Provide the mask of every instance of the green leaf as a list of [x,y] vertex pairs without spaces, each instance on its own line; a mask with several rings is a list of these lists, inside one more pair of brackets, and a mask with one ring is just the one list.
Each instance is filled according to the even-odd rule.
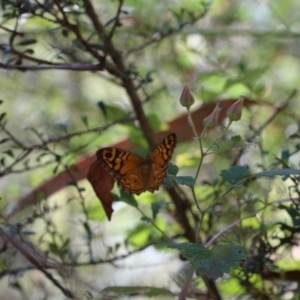
[[178,166],[171,163],[169,163],[167,171],[167,173],[171,175],[176,176],[176,174],[177,174],[179,170]]
[[80,40],[76,39],[75,38],[72,42],[72,44],[81,50],[85,50],[85,48]]
[[100,100],[100,101],[97,102],[97,104],[104,116],[105,117],[107,117],[106,107],[104,102]]
[[23,53],[30,54],[30,55],[34,54],[34,50],[32,49],[27,49],[23,51]]
[[179,244],[172,244],[166,245],[170,248],[175,249],[181,250],[180,251],[186,258],[191,259],[192,259],[199,256],[199,253],[203,253],[204,254],[209,252],[209,250],[203,246],[198,244],[192,243],[181,243]]
[[199,271],[201,275],[204,275],[211,278],[215,280],[223,276],[224,274],[229,272],[231,268],[238,267],[240,260],[245,258],[244,251],[244,247],[233,245],[228,244],[224,245],[219,245],[210,250],[201,245],[190,243],[183,243],[181,244],[176,244],[170,245],[167,247],[180,250],[181,254],[190,261],[193,266]]
[[232,245],[219,245],[215,247],[211,250],[211,256],[207,261],[199,259],[195,262],[195,266],[199,269],[200,273],[209,277],[215,280],[221,277],[223,277],[224,273],[229,273],[230,269],[239,266],[239,261],[245,258],[244,252],[244,248],[240,246]]
[[148,121],[155,132],[156,131],[160,131],[162,127],[162,123],[163,124],[161,120],[156,113],[148,113],[147,116]]
[[66,133],[67,133],[67,129],[68,125],[67,122],[59,122],[55,124],[59,130],[61,130],[65,132]]
[[169,189],[173,187],[174,185],[173,179],[176,174],[177,174],[179,170],[178,166],[175,165],[171,163],[169,163],[167,171],[167,175],[164,180],[164,186],[168,188]]
[[281,153],[281,159],[285,161],[286,162],[287,162],[290,156],[290,152],[289,149],[283,149]]
[[98,44],[92,43],[90,44],[89,45],[89,46],[95,49],[100,50],[104,50],[105,48],[103,44]]
[[232,136],[231,139],[232,141],[237,142],[241,141],[241,136],[239,135],[234,135],[236,136]]
[[21,46],[25,46],[34,44],[38,41],[35,39],[26,39],[28,40],[24,40],[18,43],[17,45]]
[[69,35],[69,31],[67,29],[63,28],[61,33],[63,33],[61,34],[65,37],[68,37]]
[[129,194],[128,193],[123,191],[124,190],[121,190],[120,197],[119,201],[124,202],[131,206],[136,207],[138,207],[138,203],[134,197],[133,195]]
[[260,177],[264,176],[266,177],[281,176],[298,175],[300,175],[300,170],[290,168],[287,168],[283,169],[274,169],[261,172],[253,174],[251,175],[254,177]]
[[191,176],[177,176],[173,178],[175,179],[175,180],[178,184],[182,185],[185,185],[191,187],[195,186],[194,185],[194,178]]
[[11,157],[12,158],[14,158],[14,155],[12,150],[10,149],[3,152],[3,154],[5,154]]
[[236,136],[235,135],[234,139],[223,141],[219,141],[221,142],[214,143],[214,145],[211,152],[208,153],[220,153],[229,150],[233,148],[244,148],[248,146],[250,144],[243,142],[245,141],[239,140],[240,139]]
[[0,161],[0,165],[4,167],[5,167],[6,163],[5,165],[5,158],[3,157],[1,157]]
[[6,115],[6,113],[1,113],[0,116],[0,122],[3,120]]
[[166,296],[174,296],[170,291],[164,288],[160,288],[144,286],[137,286],[139,287],[133,286],[112,286],[110,287],[106,287],[106,288],[102,290],[102,292],[108,294],[112,294],[112,296],[120,295],[120,296],[137,294],[143,294],[143,296],[151,297]]
[[174,185],[173,178],[175,177],[167,175],[164,180],[164,183],[163,183],[165,187],[169,189],[173,187]]
[[111,105],[108,105],[102,101],[98,101],[97,104],[103,114],[105,118],[107,118],[111,120],[115,120],[121,118],[125,116],[126,112],[124,109],[122,109],[119,107]]
[[148,71],[145,77],[145,82],[148,83],[153,81],[152,74],[153,72],[154,74],[155,70],[152,70]]
[[1,140],[0,139],[0,144],[7,143],[5,142],[10,141],[10,138],[5,138]]
[[88,119],[87,115],[81,115],[81,120],[88,129]]
[[281,204],[278,206],[280,210],[281,209],[285,210],[290,216],[293,222],[294,227],[296,227],[300,226],[300,204],[298,203],[294,203],[289,206],[285,206]]
[[154,219],[155,219],[157,215],[160,210],[166,203],[167,202],[161,201],[159,202],[155,202],[151,203],[152,217]]
[[57,173],[60,166],[60,164],[56,164],[56,165],[53,169],[52,173],[55,174]]
[[144,222],[149,224],[149,222],[150,224],[152,220],[148,217],[144,216],[142,216],[140,220]]
[[86,232],[89,238],[92,234],[92,232],[88,223],[89,222],[83,222],[83,225]]
[[233,187],[238,188],[242,187],[242,185],[237,185],[237,183],[249,176],[249,170],[247,166],[233,166],[228,170],[222,170],[220,174],[221,177],[226,181],[230,183]]
[[48,244],[49,250],[50,252],[56,255],[59,255],[59,250],[58,246],[54,243],[50,243]]

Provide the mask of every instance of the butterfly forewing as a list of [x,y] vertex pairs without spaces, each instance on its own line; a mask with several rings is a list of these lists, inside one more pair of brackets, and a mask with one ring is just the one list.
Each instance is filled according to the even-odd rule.
[[152,153],[151,155],[151,159],[153,163],[159,166],[166,168],[168,167],[168,164],[171,159],[177,142],[176,135],[177,134],[172,133],[168,135],[156,146],[156,147]]
[[123,176],[132,169],[136,169],[144,160],[141,156],[137,155],[119,148],[107,147],[108,148],[103,148],[97,151],[97,156],[98,160],[108,171],[110,173],[117,179]]
[[133,194],[139,194],[147,190],[153,192],[158,189],[161,184],[162,184],[165,177],[169,161],[170,161],[176,145],[176,134],[172,133],[164,138],[153,151],[151,155],[144,158],[140,156],[122,149],[113,147],[103,148],[97,151],[97,156],[98,160],[107,171],[113,175],[119,185],[126,191]]

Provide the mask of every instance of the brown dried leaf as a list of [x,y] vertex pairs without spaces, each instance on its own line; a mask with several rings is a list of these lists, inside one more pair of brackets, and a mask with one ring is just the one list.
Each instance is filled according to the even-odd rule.
[[97,196],[101,202],[107,216],[110,221],[113,210],[112,208],[113,198],[111,192],[112,189],[114,185],[115,180],[114,179],[102,166],[98,161],[95,161],[91,166],[88,172],[87,177],[88,180],[91,184]]

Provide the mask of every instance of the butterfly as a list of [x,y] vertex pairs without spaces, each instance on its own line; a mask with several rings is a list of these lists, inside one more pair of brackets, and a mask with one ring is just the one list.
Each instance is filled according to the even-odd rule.
[[156,147],[151,154],[149,154],[144,158],[131,152],[118,148],[110,147],[99,149],[96,154],[98,160],[103,167],[114,177],[121,188],[131,194],[139,194],[146,191],[154,192],[162,184],[167,173],[168,164],[172,157],[177,142],[176,133],[171,133],[162,139],[162,140]]

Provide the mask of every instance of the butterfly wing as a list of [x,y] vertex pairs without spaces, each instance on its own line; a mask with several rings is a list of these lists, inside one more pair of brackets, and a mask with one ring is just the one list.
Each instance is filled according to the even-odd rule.
[[164,138],[153,151],[151,155],[145,158],[119,148],[111,147],[103,148],[97,151],[97,156],[98,160],[107,171],[116,179],[118,184],[126,191],[130,193],[139,195],[141,193],[147,190],[153,192],[158,189],[161,184],[162,184],[165,177],[168,164],[172,157],[176,143],[176,133],[171,133]]
[[177,142],[177,138],[175,133],[171,133],[164,138],[157,146],[152,153],[150,157],[152,163],[151,168],[147,182],[147,190],[153,192],[158,189],[163,182],[167,171],[168,165],[171,159]]
[[139,194],[146,190],[146,180],[148,171],[147,160],[140,156],[125,150],[119,148],[111,147],[106,147],[108,148],[103,148],[97,151],[97,159],[106,170],[116,179],[118,184],[122,187],[122,189],[130,193]]

